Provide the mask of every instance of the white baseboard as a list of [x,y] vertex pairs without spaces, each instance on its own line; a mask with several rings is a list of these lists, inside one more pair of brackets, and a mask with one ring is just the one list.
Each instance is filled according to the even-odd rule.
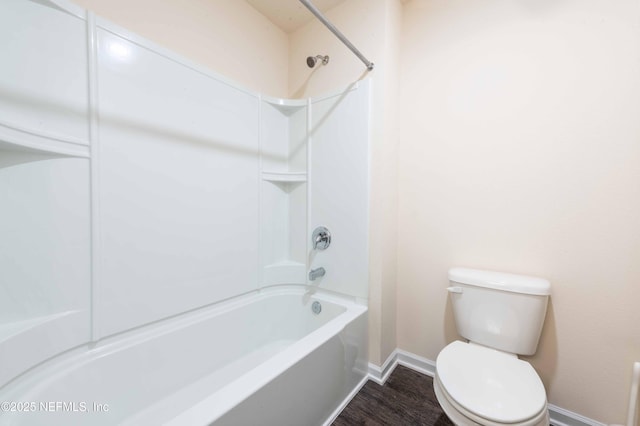
[[[431,377],[435,376],[435,362],[406,351],[399,349],[395,349],[385,361],[381,367],[369,362],[369,378],[378,384],[383,385],[398,364]],[[551,425],[556,426],[606,426],[606,425],[581,415],[548,403]]]
[[371,363],[369,363],[369,379],[383,386],[384,384],[397,365],[402,365],[413,370],[434,378],[435,372],[435,362],[411,353],[400,349],[396,349],[390,354],[381,367]]
[[570,411],[548,403],[548,407],[550,416],[550,421],[553,426],[606,426],[604,424]]
[[398,350],[396,349],[384,362],[381,367],[371,363],[368,364],[369,371],[368,373],[368,377],[375,382],[380,385],[384,385],[389,376],[398,364],[397,355]]
[[402,365],[406,367],[431,377],[435,377],[436,366],[435,362],[431,360],[421,357],[409,352],[398,349],[395,351],[397,354],[398,364]]

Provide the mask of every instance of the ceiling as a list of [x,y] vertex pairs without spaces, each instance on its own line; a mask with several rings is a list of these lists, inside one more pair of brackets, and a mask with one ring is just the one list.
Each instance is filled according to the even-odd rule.
[[[287,33],[290,33],[315,17],[297,0],[245,0],[277,26]],[[312,3],[323,13],[346,0],[313,0]]]

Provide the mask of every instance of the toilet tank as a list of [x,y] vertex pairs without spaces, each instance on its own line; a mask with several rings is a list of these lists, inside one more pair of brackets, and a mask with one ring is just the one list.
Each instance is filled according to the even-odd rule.
[[534,277],[497,272],[464,268],[451,268],[449,272],[450,285],[449,289],[456,326],[460,335],[472,342],[514,354],[531,355],[535,353],[545,317],[548,298],[550,293],[550,283],[545,279]]

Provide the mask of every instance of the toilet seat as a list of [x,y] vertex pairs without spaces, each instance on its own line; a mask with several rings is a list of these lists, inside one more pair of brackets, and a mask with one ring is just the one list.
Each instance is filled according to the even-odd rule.
[[434,381],[434,389],[437,399],[443,410],[452,422],[457,426],[550,426],[550,420],[548,410],[546,407],[536,416],[526,421],[517,423],[506,424],[492,421],[479,417],[474,414],[469,412],[455,402],[446,392],[442,387],[436,373]]
[[542,382],[530,364],[517,358],[513,355],[470,343],[455,341],[443,349],[438,356],[436,363],[436,384],[441,395],[451,406],[473,422],[469,424],[536,424],[547,415],[546,394]]

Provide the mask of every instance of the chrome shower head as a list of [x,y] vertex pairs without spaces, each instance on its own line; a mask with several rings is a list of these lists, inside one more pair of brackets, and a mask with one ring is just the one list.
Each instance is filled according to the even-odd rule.
[[327,55],[324,56],[320,55],[316,55],[315,57],[313,56],[309,56],[306,61],[309,68],[314,68],[318,60],[321,60],[323,65],[324,65],[328,64],[329,60],[329,56]]

